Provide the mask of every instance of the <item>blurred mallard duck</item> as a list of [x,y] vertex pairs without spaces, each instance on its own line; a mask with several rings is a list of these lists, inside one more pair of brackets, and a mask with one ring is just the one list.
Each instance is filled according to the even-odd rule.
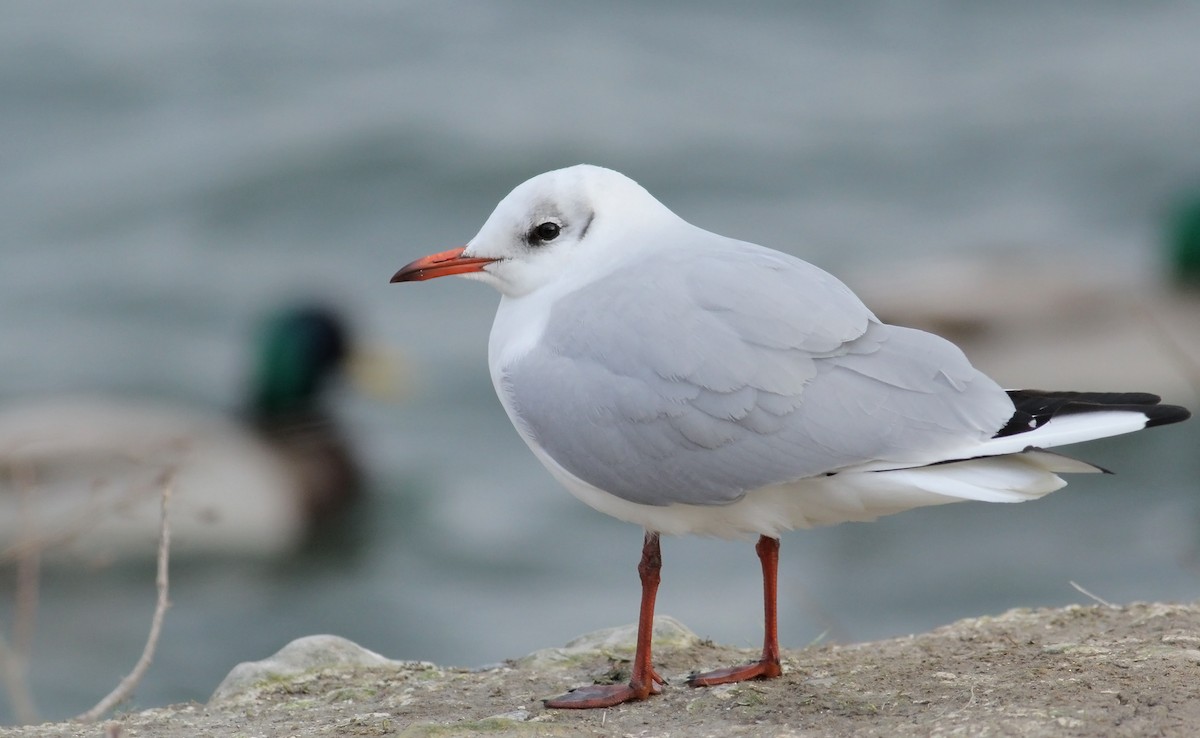
[[337,315],[325,307],[304,306],[283,311],[265,324],[250,393],[240,415],[230,416],[202,409],[124,398],[79,397],[25,402],[0,412],[0,554],[16,555],[30,547],[76,553],[92,559],[153,555],[159,529],[161,489],[171,485],[170,513],[173,552],[229,555],[276,554],[296,549],[314,524],[329,518],[359,495],[360,473],[324,398],[329,385],[346,363],[349,345],[346,329]]

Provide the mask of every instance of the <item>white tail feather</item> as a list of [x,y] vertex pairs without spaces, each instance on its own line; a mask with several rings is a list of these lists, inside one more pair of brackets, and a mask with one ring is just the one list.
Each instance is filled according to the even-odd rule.
[[949,463],[910,469],[871,473],[876,476],[885,478],[886,484],[914,488],[955,500],[973,500],[989,502],[1020,502],[1039,498],[1064,486],[1066,482],[1056,475],[1060,473],[1099,472],[1098,468],[1087,463],[1054,454],[1033,451],[1023,453],[984,457]]

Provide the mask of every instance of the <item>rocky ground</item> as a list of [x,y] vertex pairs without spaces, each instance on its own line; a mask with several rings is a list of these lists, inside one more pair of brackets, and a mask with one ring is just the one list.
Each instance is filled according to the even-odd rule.
[[208,704],[187,704],[120,715],[99,724],[61,723],[0,730],[0,736],[163,736],[169,738],[220,736],[947,736],[1195,736],[1200,731],[1200,605],[1137,604],[1125,607],[1077,606],[1054,610],[1016,610],[997,616],[964,620],[926,634],[873,643],[817,646],[785,652],[785,676],[777,680],[694,690],[683,685],[689,671],[737,663],[756,654],[703,641],[669,617],[656,622],[656,664],[671,685],[649,701],[594,711],[543,710],[540,700],[575,685],[626,677],[633,644],[631,627],[591,634],[561,649],[548,649],[498,667],[477,671],[387,660],[342,639],[320,636],[295,642],[268,661],[240,665],[220,686]]

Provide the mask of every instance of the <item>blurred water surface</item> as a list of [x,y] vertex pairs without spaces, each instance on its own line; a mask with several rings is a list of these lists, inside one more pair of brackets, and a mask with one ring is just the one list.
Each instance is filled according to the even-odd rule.
[[[716,3],[520,4],[134,0],[4,3],[0,37],[0,401],[81,390],[152,395],[228,407],[239,401],[252,322],[280,300],[313,294],[344,306],[364,338],[404,353],[412,373],[408,395],[395,404],[344,393],[341,411],[371,478],[370,499],[349,527],[287,562],[185,561],[176,566],[163,642],[135,705],[205,698],[236,661],[263,657],[297,636],[333,631],[389,656],[480,666],[635,618],[640,531],[586,509],[555,486],[512,431],[490,387],[484,350],[496,295],[465,280],[396,288],[386,279],[412,257],[466,242],[508,189],[538,171],[585,161],[622,169],[695,224],[796,253],[831,270],[864,270],[964,253],[1031,250],[1153,279],[1158,220],[1167,202],[1200,175],[1200,6],[1190,2],[951,5],[940,3],[763,4],[753,10]],[[1040,503],[1018,506],[959,505],[908,513],[879,522],[792,534],[783,539],[781,640],[787,645],[898,635],[1002,608],[1085,601],[1067,582],[1075,580],[1109,600],[1194,598],[1200,586],[1197,423],[1079,448],[1120,475],[1085,478]],[[94,703],[137,658],[153,607],[150,565],[46,573],[31,678],[45,716],[66,717]],[[659,608],[718,640],[753,646],[760,638],[759,570],[750,544],[669,539]]]

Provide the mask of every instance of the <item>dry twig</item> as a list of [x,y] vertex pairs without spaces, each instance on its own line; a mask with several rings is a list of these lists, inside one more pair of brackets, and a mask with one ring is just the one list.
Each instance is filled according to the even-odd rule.
[[168,575],[170,540],[170,531],[168,515],[168,504],[174,484],[174,474],[173,470],[164,475],[161,499],[160,537],[157,559],[157,600],[149,634],[141,656],[131,671],[114,689],[93,707],[75,718],[80,721],[93,722],[128,698],[139,683],[152,662],[166,611],[169,606],[168,591],[169,580]]
[[26,675],[26,664],[9,645],[7,640],[0,634],[0,675],[17,721],[24,724],[37,723],[38,716]]
[[[13,633],[15,645],[10,646],[9,641],[0,634],[0,676],[17,720],[22,723],[33,723],[39,719],[28,680],[28,667],[38,600],[38,588],[41,554],[40,550],[29,550],[17,557],[17,579]],[[18,491],[22,519],[32,531],[36,528],[30,508],[35,490],[35,474],[27,464],[15,460],[7,469]]]
[[1073,581],[1067,582],[1075,589],[1096,602],[1101,605],[1111,609],[1119,609],[1119,606],[1113,604],[1088,591],[1080,585]]
[[[12,629],[13,651],[26,666],[30,661],[40,595],[40,582],[42,549],[34,547],[25,551],[17,558],[15,611]],[[37,484],[37,473],[30,463],[13,462],[12,475],[18,486],[21,500],[22,519],[28,527],[28,532],[37,534],[37,516],[32,512]]]

